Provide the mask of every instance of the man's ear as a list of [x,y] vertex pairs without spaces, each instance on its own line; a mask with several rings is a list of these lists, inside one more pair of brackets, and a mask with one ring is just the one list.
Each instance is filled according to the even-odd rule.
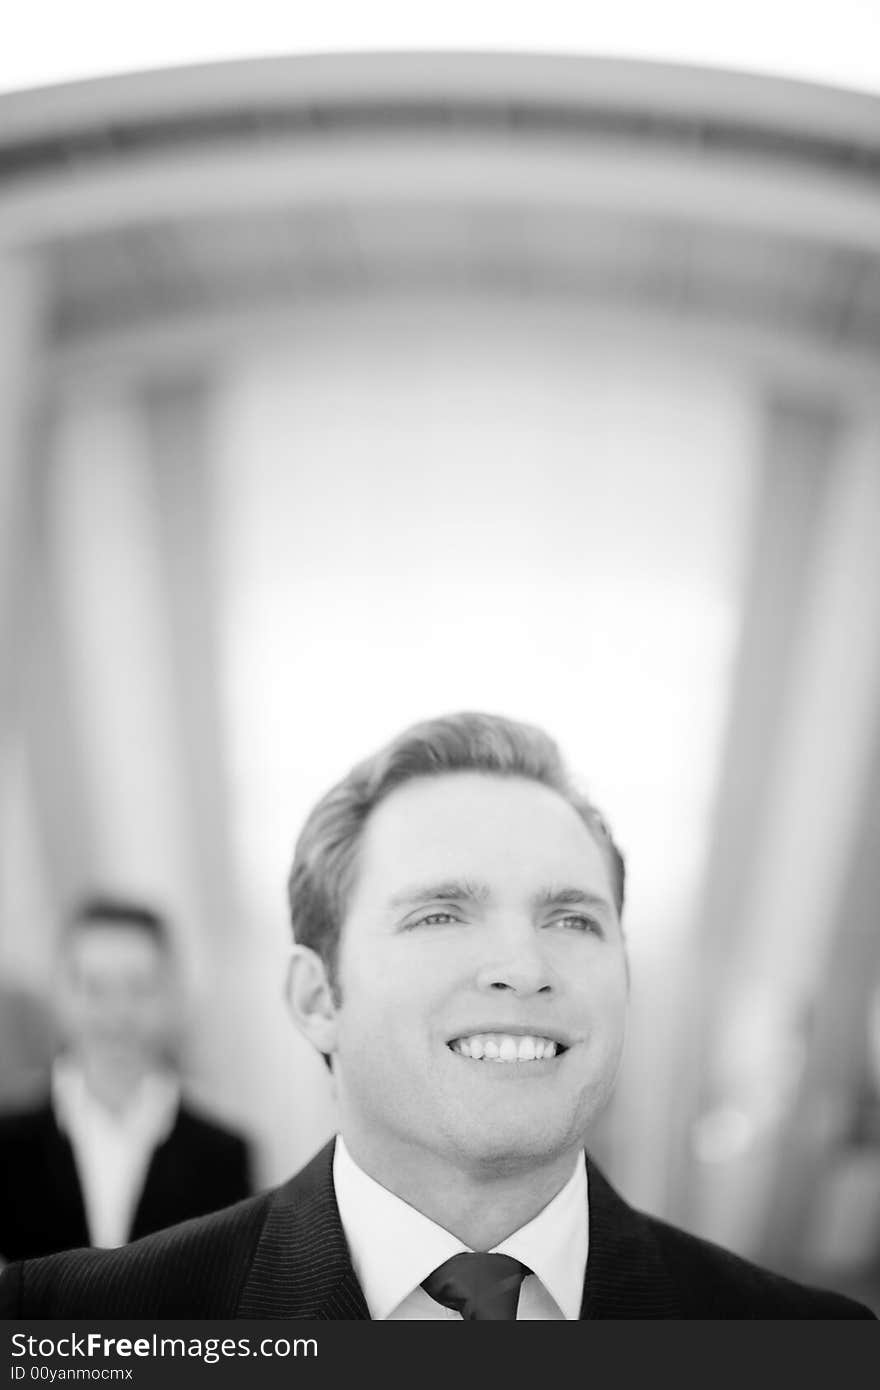
[[289,965],[286,990],[288,1006],[294,1022],[306,1038],[325,1056],[335,1051],[337,1027],[337,1007],[325,964],[316,951],[301,945],[294,945]]

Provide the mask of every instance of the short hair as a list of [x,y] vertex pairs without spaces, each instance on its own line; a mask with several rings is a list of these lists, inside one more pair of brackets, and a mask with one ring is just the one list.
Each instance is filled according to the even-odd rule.
[[171,955],[171,942],[167,922],[161,914],[144,903],[105,895],[96,895],[83,900],[74,908],[67,921],[65,936],[71,938],[80,931],[95,927],[107,927],[113,929],[132,929],[142,932],[163,954]]
[[298,838],[287,887],[294,940],[314,950],[324,961],[331,984],[336,988],[339,947],[347,901],[353,882],[358,847],[369,815],[392,791],[411,780],[458,772],[481,772],[497,776],[531,780],[558,792],[577,812],[603,852],[610,874],[617,914],[622,914],[625,884],[625,862],[600,811],[572,784],[557,745],[542,729],[497,715],[462,712],[420,723],[406,730],[375,754],[358,764],[314,806]]

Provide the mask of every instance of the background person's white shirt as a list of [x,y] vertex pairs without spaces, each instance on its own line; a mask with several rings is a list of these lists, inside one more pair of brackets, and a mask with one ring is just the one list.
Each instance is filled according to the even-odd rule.
[[170,1074],[158,1073],[147,1076],[133,1091],[124,1108],[117,1114],[110,1111],[90,1093],[80,1069],[68,1058],[58,1058],[52,1070],[52,1100],[58,1125],[70,1138],[82,1193],[91,1245],[108,1249],[127,1243],[154,1149],[167,1137],[173,1127],[179,1104],[179,1085]]
[[[333,1179],[340,1216],[355,1271],[373,1320],[460,1320],[460,1314],[438,1303],[420,1287],[422,1280],[450,1257],[469,1249],[461,1241],[367,1175],[352,1159],[341,1136],[337,1136],[333,1164]],[[580,1317],[588,1252],[588,1190],[585,1158],[581,1152],[569,1182],[536,1217],[492,1250],[518,1259],[534,1272],[523,1280],[516,1320],[576,1320]]]

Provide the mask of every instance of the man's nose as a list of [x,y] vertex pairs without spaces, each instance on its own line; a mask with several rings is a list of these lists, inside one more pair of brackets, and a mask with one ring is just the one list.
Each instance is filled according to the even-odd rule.
[[553,974],[540,933],[530,923],[522,926],[510,925],[491,934],[487,954],[478,971],[477,983],[481,990],[508,991],[523,996],[552,991],[554,984]]

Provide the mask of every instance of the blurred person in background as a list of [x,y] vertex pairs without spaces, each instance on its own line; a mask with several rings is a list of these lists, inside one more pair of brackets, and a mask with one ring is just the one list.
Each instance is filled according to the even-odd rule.
[[0,1258],[7,1261],[83,1246],[115,1247],[188,1218],[202,1215],[250,1195],[249,1148],[242,1138],[184,1104],[174,1054],[179,1015],[177,974],[166,922],[141,904],[103,899],[84,904],[64,928],[60,945],[57,1020],[62,1049],[52,1065],[50,1094],[37,1106],[0,1115]]
[[288,1183],[226,1210],[111,1252],[78,1251],[13,1266],[0,1275],[0,1315],[26,1317],[202,1317],[430,1320],[574,1320],[600,1318],[871,1318],[860,1303],[792,1282],[628,1206],[586,1151],[596,1118],[613,1090],[622,1054],[629,994],[629,970],[621,920],[624,897],[624,861],[601,815],[570,781],[555,743],[537,728],[493,715],[463,713],[417,725],[356,767],[315,805],[298,839],[288,888],[294,939],[288,995],[294,1022],[331,1067],[338,1105],[339,1133]]

